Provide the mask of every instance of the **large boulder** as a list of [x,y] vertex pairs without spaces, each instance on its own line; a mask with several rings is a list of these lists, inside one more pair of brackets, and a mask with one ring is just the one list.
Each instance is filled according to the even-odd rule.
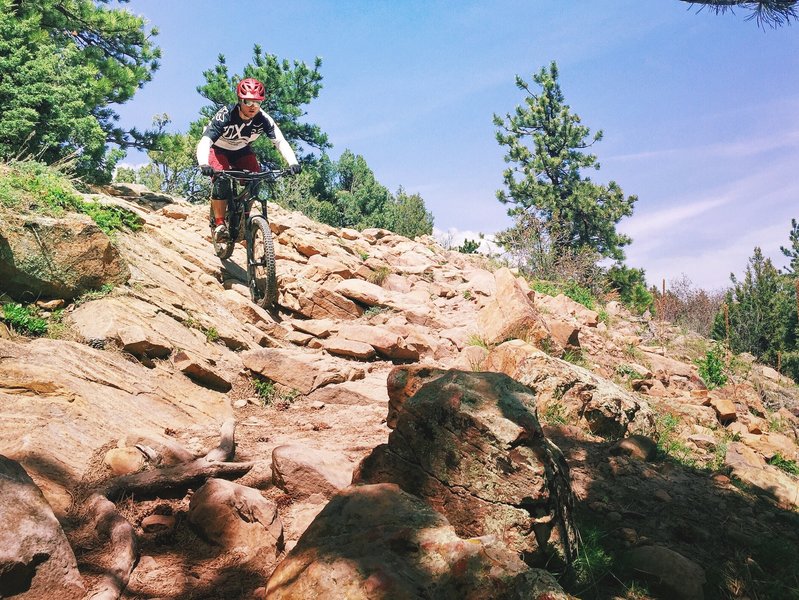
[[573,421],[583,423],[593,434],[612,439],[619,439],[631,434],[651,435],[654,431],[655,417],[649,406],[616,384],[595,375],[587,369],[553,357],[529,344],[519,340],[513,340],[493,348],[481,365],[482,369],[505,373],[533,390],[536,396],[538,410],[543,411],[556,407]]
[[[560,451],[545,438],[535,412],[535,397],[529,389],[503,374],[398,367],[390,378],[394,383],[392,393],[396,398],[399,380],[405,380],[404,389],[415,392],[400,404],[395,399],[391,409],[396,412],[395,425],[387,444],[379,446],[360,464],[353,477],[353,483],[396,483],[405,491],[423,498],[448,519],[459,535],[467,537],[494,535],[503,540],[508,549],[523,554],[530,564],[566,564],[574,558],[574,529],[572,521],[572,497],[567,466]],[[406,371],[402,377],[397,375],[397,369]]]
[[494,600],[522,598],[546,598],[552,600],[567,600],[572,597],[564,593],[550,574],[545,571],[530,568],[496,538],[461,539],[444,518],[419,499],[390,484],[350,487],[332,499],[311,524],[289,554],[277,567],[268,581],[266,595],[267,600],[306,600],[312,598],[346,598],[352,600],[414,600],[420,598],[435,598],[439,600]]
[[56,598],[60,600],[81,600],[86,590],[78,570],[75,556],[57,519],[41,492],[19,463],[0,455],[0,559],[0,597],[13,597],[19,600],[42,600]]
[[522,339],[540,347],[547,346],[554,350],[555,343],[550,333],[535,307],[519,284],[515,276],[506,267],[495,272],[496,294],[477,314],[477,328],[482,339],[488,344],[496,344],[511,339]]
[[0,219],[0,290],[19,301],[29,302],[40,299],[54,298],[71,300],[90,290],[98,289],[105,284],[117,285],[125,282],[131,277],[127,265],[108,236],[88,216],[73,214],[60,218],[26,214],[6,213]]
[[192,495],[188,515],[188,522],[209,542],[227,549],[237,548],[249,557],[259,556],[272,562],[283,548],[283,526],[275,504],[261,495],[258,490],[221,479],[210,478]]
[[295,444],[278,446],[272,451],[272,481],[294,498],[307,498],[317,493],[330,498],[340,490],[348,486],[352,478],[352,464],[344,457],[333,452]]

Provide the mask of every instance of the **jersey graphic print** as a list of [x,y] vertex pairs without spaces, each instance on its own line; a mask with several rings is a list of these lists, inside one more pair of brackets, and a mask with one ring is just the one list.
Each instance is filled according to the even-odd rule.
[[243,121],[237,109],[237,105],[233,104],[222,108],[218,111],[206,128],[203,135],[207,136],[213,141],[213,145],[227,150],[239,150],[245,148],[264,133],[271,139],[275,139],[274,121],[261,109],[250,121]]

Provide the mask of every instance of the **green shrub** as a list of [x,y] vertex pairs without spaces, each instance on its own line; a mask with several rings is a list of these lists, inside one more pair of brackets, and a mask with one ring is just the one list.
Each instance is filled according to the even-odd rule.
[[275,393],[274,383],[272,381],[257,379],[253,379],[252,383],[257,396],[261,399],[264,404],[268,404],[272,399]]
[[646,378],[645,376],[637,371],[631,366],[626,364],[621,364],[616,367],[615,371],[618,375],[622,377],[627,378],[634,380],[638,380]]
[[708,349],[704,357],[694,361],[698,368],[700,377],[708,388],[712,389],[723,386],[727,381],[728,378],[725,372],[727,369],[724,350],[721,346],[716,345]]
[[581,367],[589,369],[590,365],[583,355],[582,351],[579,349],[568,349],[564,351],[562,356],[562,360]]
[[677,430],[679,425],[679,419],[674,415],[670,413],[665,413],[656,417],[656,428],[657,452],[658,458],[662,460],[668,458],[684,466],[693,467],[697,467],[697,461],[693,458],[691,449],[680,440],[677,434]]
[[580,536],[579,553],[573,564],[577,586],[584,589],[594,589],[598,584],[614,567],[614,558],[603,548],[603,540],[607,535],[600,527],[590,525],[580,529]]
[[799,466],[796,461],[784,458],[777,452],[768,463],[791,475],[799,476]]
[[458,252],[466,254],[472,254],[476,253],[480,246],[480,242],[476,240],[465,239],[462,245],[458,246],[456,249]]
[[392,272],[390,268],[386,266],[382,266],[376,270],[371,273],[368,277],[368,281],[376,285],[381,286],[386,279]]
[[253,378],[252,383],[257,396],[261,399],[263,406],[268,406],[272,404],[281,409],[285,409],[300,395],[299,391],[292,389],[287,389],[279,390],[274,382],[265,379]]
[[551,425],[563,425],[568,423],[566,408],[562,404],[555,402],[546,405],[545,409],[540,413],[541,420],[544,424]]
[[104,205],[96,201],[88,201],[78,194],[69,178],[55,168],[32,161],[21,161],[7,164],[0,178],[0,205],[20,211],[29,211],[57,217],[67,212],[76,212],[88,215],[107,235],[125,228],[136,231],[142,228],[139,218],[135,213],[117,206]]
[[617,291],[623,304],[634,313],[641,314],[651,307],[654,301],[653,295],[647,290],[644,270],[631,268],[618,262],[607,271],[607,283],[611,290]]
[[362,316],[367,319],[373,316],[386,312],[389,308],[378,306],[371,306],[365,310]]
[[471,333],[466,342],[468,346],[477,346],[489,349],[492,347],[486,340],[475,333]]
[[38,336],[46,334],[48,330],[48,323],[46,319],[39,317],[35,314],[35,310],[30,307],[15,303],[7,303],[2,305],[2,320],[6,322],[9,326],[20,333]]
[[105,297],[113,291],[114,287],[113,285],[108,283],[102,285],[99,289],[87,291],[75,300],[73,304],[77,307],[86,302],[99,299]]
[[555,296],[562,294],[593,311],[598,305],[597,299],[589,289],[571,281],[560,283],[539,280],[532,283],[531,286],[534,291],[551,296]]

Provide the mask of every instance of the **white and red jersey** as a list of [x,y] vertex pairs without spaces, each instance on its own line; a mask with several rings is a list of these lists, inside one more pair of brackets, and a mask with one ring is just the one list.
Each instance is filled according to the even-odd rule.
[[233,152],[246,149],[259,137],[265,134],[271,141],[289,165],[297,164],[296,156],[275,121],[262,108],[252,119],[244,121],[238,109],[238,104],[232,104],[223,107],[217,111],[206,127],[197,150],[198,164],[208,164],[208,152],[212,146],[217,149]]

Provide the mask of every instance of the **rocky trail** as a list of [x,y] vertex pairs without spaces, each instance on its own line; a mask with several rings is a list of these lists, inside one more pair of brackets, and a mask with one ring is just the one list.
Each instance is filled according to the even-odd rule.
[[[486,259],[445,250],[431,238],[407,239],[382,230],[337,230],[270,206],[280,291],[277,309],[266,311],[249,302],[242,246],[226,262],[215,257],[208,236],[207,209],[134,186],[114,185],[91,196],[136,212],[143,229],[117,235],[113,244],[84,217],[8,219],[0,229],[11,256],[20,256],[44,239],[55,282],[36,281],[55,300],[46,310],[65,309],[59,336],[26,338],[0,325],[0,563],[0,598],[186,599],[303,598],[799,598],[799,476],[790,468],[799,461],[799,389],[793,382],[743,356],[734,361],[727,385],[708,391],[693,362],[709,348],[706,340],[671,325],[632,315],[614,300],[595,312],[565,297],[533,292],[525,280]],[[23,271],[2,285],[15,299],[32,280]]]

